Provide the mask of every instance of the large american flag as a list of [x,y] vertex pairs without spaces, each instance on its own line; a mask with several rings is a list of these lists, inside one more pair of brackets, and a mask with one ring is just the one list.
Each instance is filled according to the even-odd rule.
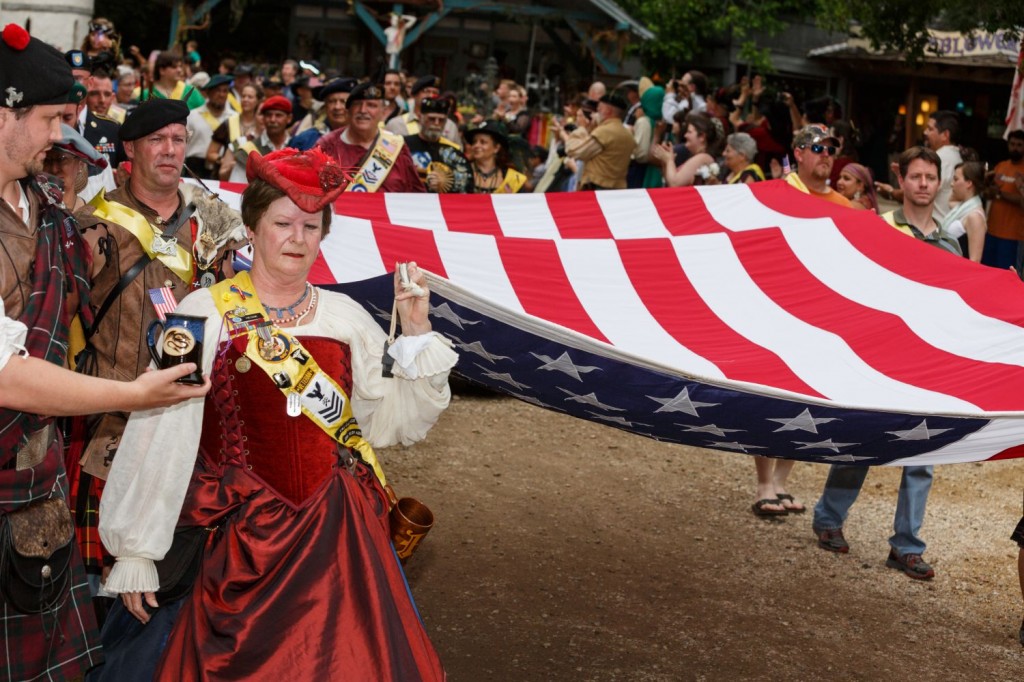
[[[1013,272],[979,266],[903,235],[869,212],[842,208],[803,194],[779,181],[751,185],[535,195],[343,195],[311,280],[351,293],[386,324],[390,310],[394,262],[413,260],[431,273],[433,327],[453,340],[461,353],[458,373],[531,403],[657,439],[716,449],[812,461],[904,465],[971,461],[1024,456],[1024,286]],[[221,196],[235,205],[242,186],[222,183]]]

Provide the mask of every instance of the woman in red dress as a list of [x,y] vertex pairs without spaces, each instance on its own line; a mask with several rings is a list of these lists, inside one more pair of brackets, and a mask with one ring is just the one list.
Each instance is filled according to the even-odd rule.
[[427,285],[423,273],[410,263],[408,283],[395,279],[396,305],[404,334],[391,347],[394,377],[382,377],[383,331],[361,306],[342,294],[317,289],[306,280],[330,224],[332,202],[344,188],[341,170],[320,151],[283,150],[262,158],[252,153],[241,210],[254,252],[252,271],[186,297],[175,312],[206,318],[203,366],[214,384],[208,400],[133,414],[125,433],[126,454],[111,471],[101,509],[101,536],[117,560],[105,588],[123,595],[124,609],[143,623],[160,610],[156,561],[165,557],[177,527],[179,537],[200,529],[198,569],[191,592],[183,599],[154,674],[158,680],[442,680],[445,673],[418,616],[388,534],[389,501],[384,476],[370,447],[422,439],[451,398],[446,378],[457,357],[444,338],[431,331]]

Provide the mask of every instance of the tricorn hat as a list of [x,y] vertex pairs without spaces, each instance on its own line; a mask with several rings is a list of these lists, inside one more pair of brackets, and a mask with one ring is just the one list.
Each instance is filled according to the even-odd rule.
[[489,135],[504,148],[508,148],[507,128],[501,122],[494,120],[487,120],[474,127],[466,130],[463,136],[468,144],[472,144],[474,139],[480,134],[485,134]]

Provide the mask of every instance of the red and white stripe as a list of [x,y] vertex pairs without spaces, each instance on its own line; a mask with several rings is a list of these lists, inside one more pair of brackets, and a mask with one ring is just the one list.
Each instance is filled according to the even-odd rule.
[[990,456],[1024,441],[1024,323],[1024,286],[1013,273],[974,264],[902,235],[869,212],[846,209],[809,197],[778,181],[739,186],[511,196],[348,194],[338,201],[331,235],[323,242],[320,276],[337,282],[356,281],[391,271],[396,261],[413,260],[473,297],[517,315],[546,321],[620,354],[694,378],[845,407],[982,417],[1005,416],[973,439]]

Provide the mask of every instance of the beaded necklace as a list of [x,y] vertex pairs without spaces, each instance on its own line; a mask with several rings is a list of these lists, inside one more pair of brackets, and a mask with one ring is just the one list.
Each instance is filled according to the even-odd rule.
[[495,189],[498,185],[501,179],[499,175],[500,168],[496,165],[491,171],[483,172],[474,165],[474,170],[475,176],[474,181],[477,189]]
[[[311,311],[315,308],[318,298],[317,289],[307,283],[307,292],[311,290],[310,301],[303,311],[286,318],[281,318],[273,321],[274,326],[281,326],[293,322],[299,322]],[[298,304],[303,299],[299,299],[293,306]],[[279,309],[269,308],[263,306],[269,310],[277,310]],[[307,295],[304,293],[303,298]]]
[[295,308],[305,300],[311,289],[311,285],[307,282],[301,296],[292,304],[278,308],[263,304],[268,313],[274,313],[278,319],[278,323],[287,311],[291,316],[295,314]]
[[295,315],[295,306],[305,300],[311,288],[307,281],[305,289],[302,290],[302,296],[294,303],[277,308],[264,303],[263,306],[267,312],[271,312],[276,315],[278,315],[278,322],[281,322],[281,318],[285,316],[285,311],[287,310],[289,314]]

